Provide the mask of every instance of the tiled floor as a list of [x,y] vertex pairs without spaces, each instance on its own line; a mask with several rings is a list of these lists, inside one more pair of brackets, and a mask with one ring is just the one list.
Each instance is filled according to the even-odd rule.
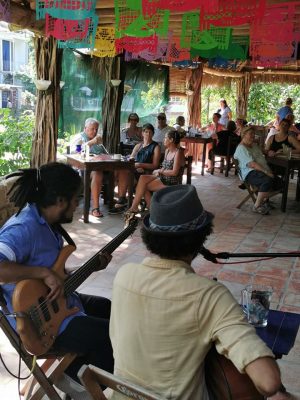
[[[240,210],[235,207],[246,193],[238,188],[238,179],[232,174],[227,178],[217,172],[212,176],[208,174],[200,176],[200,166],[193,167],[193,175],[192,182],[196,187],[204,207],[215,214],[214,231],[206,245],[211,250],[218,252],[222,251],[239,253],[252,252],[287,252],[300,250],[300,203],[294,202],[295,194],[296,180],[291,181],[287,210],[286,214],[279,210],[280,196],[272,198],[276,209],[272,211],[270,216],[261,216],[252,212],[250,200]],[[300,258],[279,258],[270,260],[247,262],[243,259],[232,258],[221,264],[213,264],[198,256],[193,262],[193,266],[197,273],[210,277],[215,276],[228,287],[239,301],[240,291],[248,283],[257,282],[270,285],[274,288],[274,294],[272,300],[272,308],[300,313]],[[91,217],[89,224],[85,224],[80,220],[81,212],[77,212],[73,223],[67,227],[77,245],[77,250],[68,260],[67,267],[72,267],[80,265],[121,231],[123,227],[123,222],[121,216],[108,216],[104,206],[105,218],[98,220]],[[133,260],[140,261],[148,252],[142,245],[138,230],[113,253],[113,259],[105,271],[93,273],[79,289],[83,292],[110,297],[113,280],[116,272],[122,264]],[[299,333],[294,347],[288,356],[284,356],[279,362],[282,371],[283,381],[289,390],[300,399],[300,333]],[[9,376],[0,363],[0,369],[1,399],[18,400],[16,381]],[[1,335],[0,340],[0,352],[16,373],[17,369],[17,357]]]

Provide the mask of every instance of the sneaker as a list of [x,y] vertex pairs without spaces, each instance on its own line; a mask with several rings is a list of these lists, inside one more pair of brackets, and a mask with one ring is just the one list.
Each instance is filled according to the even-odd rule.
[[254,205],[252,209],[253,212],[258,213],[264,215],[268,215],[269,213],[269,209],[263,205],[257,207]]
[[86,390],[85,387],[80,384],[64,373],[58,380],[55,384],[56,387],[63,392],[67,394],[74,400],[92,400],[92,398]]
[[121,214],[125,211],[126,207],[125,204],[124,206],[114,207],[108,211],[108,214],[113,215]]

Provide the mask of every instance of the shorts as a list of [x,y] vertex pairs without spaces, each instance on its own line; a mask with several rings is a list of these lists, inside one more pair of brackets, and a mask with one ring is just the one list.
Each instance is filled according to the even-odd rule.
[[282,185],[281,179],[276,176],[272,178],[266,175],[264,172],[260,171],[252,170],[254,171],[249,172],[245,179],[246,182],[257,187],[259,192],[268,192],[276,190],[279,190]]

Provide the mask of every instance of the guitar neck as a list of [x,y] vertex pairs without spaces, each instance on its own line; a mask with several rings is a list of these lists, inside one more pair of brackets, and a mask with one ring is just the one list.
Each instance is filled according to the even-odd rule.
[[74,292],[85,280],[91,273],[97,270],[105,269],[106,266],[102,267],[100,266],[99,257],[99,253],[104,253],[112,254],[114,250],[118,248],[120,244],[134,232],[137,226],[137,220],[133,220],[132,223],[113,239],[99,251],[90,259],[85,263],[75,272],[71,275],[65,280],[64,291],[65,296],[67,296]]

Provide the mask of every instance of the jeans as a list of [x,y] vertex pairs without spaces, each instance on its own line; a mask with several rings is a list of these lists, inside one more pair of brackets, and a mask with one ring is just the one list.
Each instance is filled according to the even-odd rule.
[[113,373],[114,362],[113,357],[113,352],[109,336],[109,323],[111,304],[110,300],[102,297],[86,295],[78,293],[87,316],[74,317],[63,332],[59,335],[55,341],[53,348],[57,350],[69,352],[74,352],[79,354],[65,371],[66,374],[78,382],[77,373],[83,364],[91,364],[107,371]]

